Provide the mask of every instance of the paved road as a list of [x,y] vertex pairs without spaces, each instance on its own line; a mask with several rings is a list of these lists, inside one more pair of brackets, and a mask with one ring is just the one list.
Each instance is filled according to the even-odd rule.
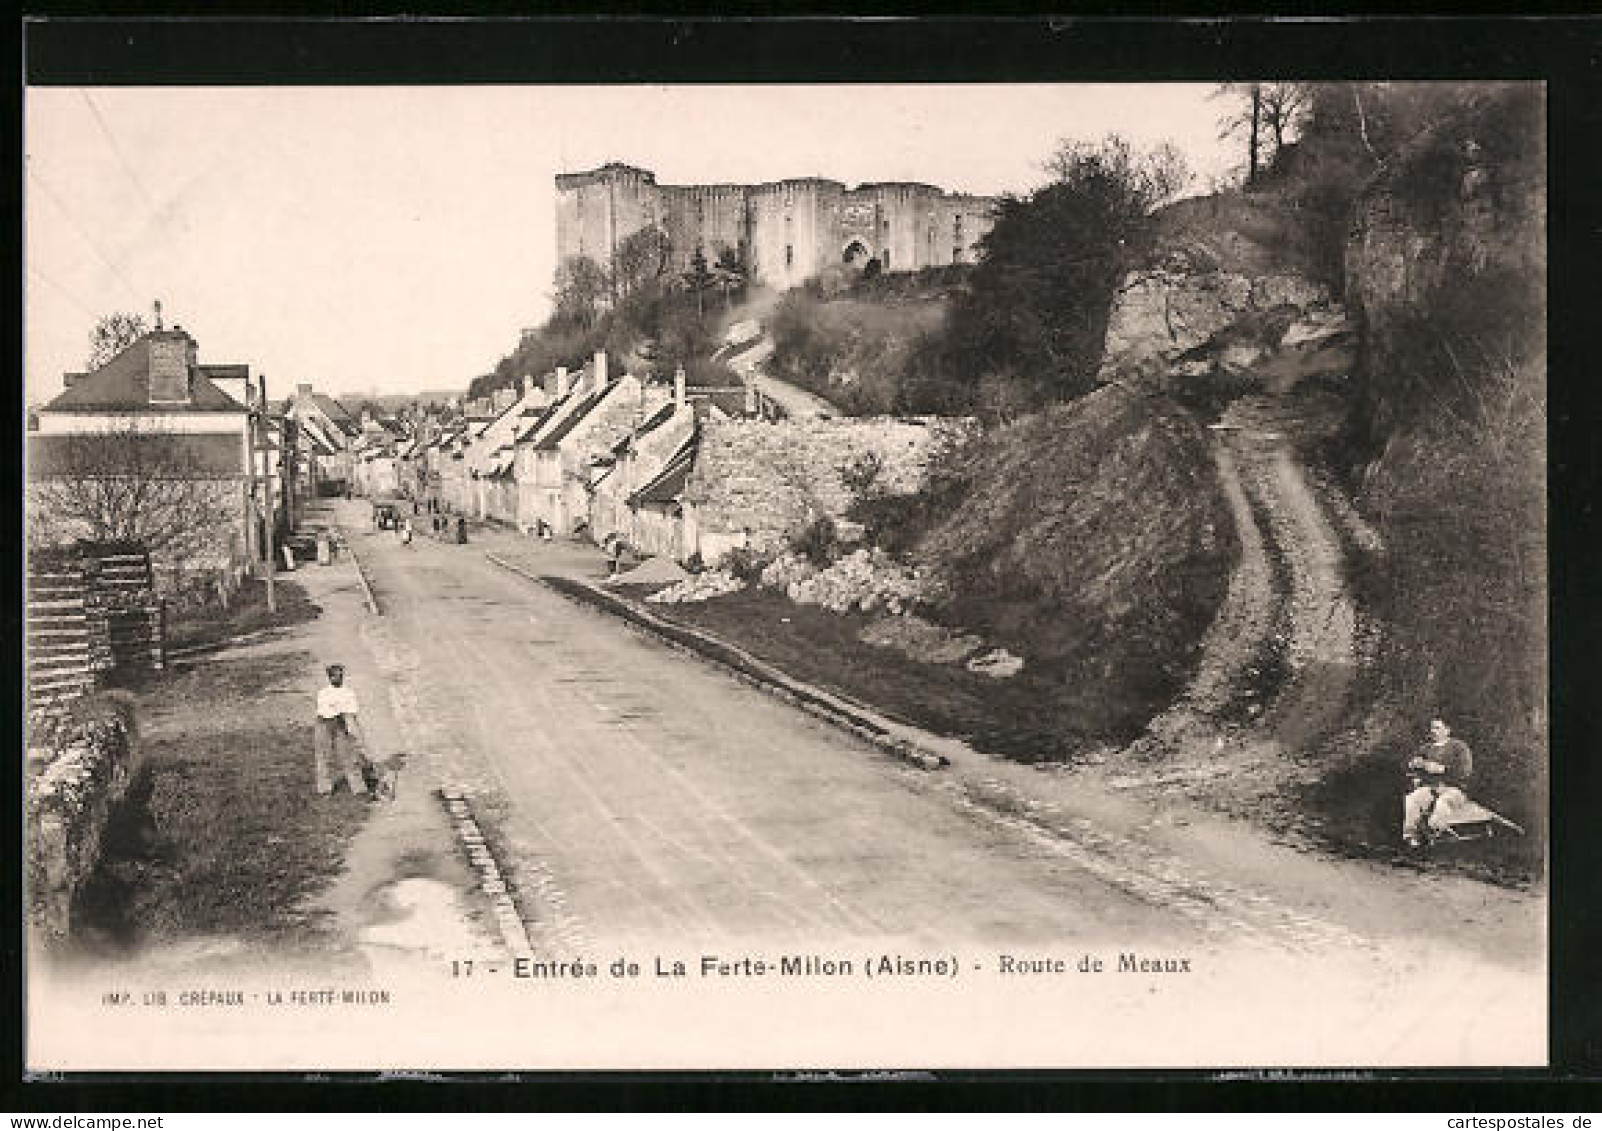
[[[693,938],[707,942],[794,938],[893,939],[944,945],[1006,940],[1182,938],[1200,932],[1173,914],[1110,886],[1035,838],[973,807],[955,805],[937,781],[687,656],[672,652],[487,561],[481,547],[445,545],[423,537],[406,549],[387,536],[357,532],[352,539],[372,575],[385,613],[363,629],[369,646],[390,680],[396,713],[412,756],[444,782],[460,782],[509,841],[519,888],[538,895],[528,917],[537,948],[577,952],[602,944]],[[571,548],[537,547],[560,569]]]
[[[1100,790],[1082,779],[966,756],[936,774],[911,767],[706,665],[488,561],[486,545],[539,571],[580,575],[600,563],[593,551],[499,534],[459,547],[420,537],[411,547],[356,525],[350,537],[373,579],[385,615],[362,620],[363,643],[387,686],[413,781],[461,785],[498,847],[536,954],[548,959],[662,952],[789,954],[801,948],[861,954],[860,943],[900,953],[990,955],[1133,951],[1191,956],[1213,976],[1193,985],[1186,1010],[1239,1012],[1242,1049],[1305,1062],[1512,1063],[1539,1054],[1544,999],[1543,900],[1457,879],[1395,873],[1273,845],[1249,827]],[[1053,983],[1059,1006],[1072,998],[1074,982]],[[1274,1044],[1280,1033],[1297,1033],[1300,1044]]]

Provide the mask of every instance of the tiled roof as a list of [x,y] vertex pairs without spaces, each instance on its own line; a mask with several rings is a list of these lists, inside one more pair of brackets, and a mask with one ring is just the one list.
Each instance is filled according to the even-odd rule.
[[360,431],[359,423],[353,414],[335,398],[327,394],[313,393],[312,398],[317,407],[337,425],[348,434],[353,435]]
[[[186,402],[150,404],[149,342],[153,334],[146,334],[128,346],[99,369],[84,375],[70,374],[72,384],[43,408],[43,412],[93,412],[236,413],[245,411],[245,407],[211,382],[205,375],[205,370],[226,371],[234,366],[195,366],[190,375],[190,399]],[[171,332],[152,332],[165,335]]]
[[661,472],[628,498],[628,506],[635,507],[648,503],[670,503],[676,501],[683,493],[698,447],[698,436],[691,435],[666,464]]
[[650,417],[631,433],[620,439],[612,449],[614,455],[623,455],[630,445],[667,423],[675,413],[676,407],[674,402],[670,401],[663,405]]
[[613,391],[618,387],[618,383],[612,383],[588,396],[559,424],[534,445],[535,451],[553,451],[561,441]]
[[526,414],[523,423],[519,425],[514,434],[515,442],[522,442],[537,432],[549,419],[555,415],[564,401],[556,401],[533,414]]

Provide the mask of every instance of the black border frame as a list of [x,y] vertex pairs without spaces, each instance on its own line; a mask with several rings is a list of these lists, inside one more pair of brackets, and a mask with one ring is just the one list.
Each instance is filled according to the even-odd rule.
[[[375,1083],[373,1074],[122,1074],[27,1080],[22,1076],[20,906],[6,907],[2,1108],[13,1111],[517,1109],[662,1110],[1054,1110],[1460,1110],[1493,1107],[1555,1113],[1602,1108],[1602,989],[1596,978],[1602,839],[1590,833],[1599,801],[1593,642],[1602,638],[1596,602],[1597,394],[1585,368],[1588,320],[1596,316],[1602,236],[1596,209],[1602,134],[1602,22],[1595,17],[1449,18],[1375,15],[1271,20],[1260,15],[1153,17],[944,17],[866,21],[829,17],[581,15],[566,4],[547,5],[543,17],[386,17],[354,3],[327,19],[304,1],[269,13],[207,16],[174,12],[105,18],[62,3],[18,23],[19,82],[12,88],[16,193],[20,202],[23,85],[743,82],[1000,82],[1209,81],[1237,77],[1543,80],[1548,83],[1550,301],[1549,508],[1552,689],[1551,1068],[1545,1071],[977,1072],[903,1073],[503,1073]],[[20,845],[20,782],[4,774],[8,843]],[[21,497],[21,444],[6,469],[13,499]],[[17,554],[0,563],[19,601],[22,587]],[[20,387],[8,404],[14,438],[22,437]],[[22,748],[20,710],[9,717],[14,750]],[[6,654],[20,685],[20,644]],[[21,262],[21,208],[13,233]],[[20,507],[11,530],[21,545]]]

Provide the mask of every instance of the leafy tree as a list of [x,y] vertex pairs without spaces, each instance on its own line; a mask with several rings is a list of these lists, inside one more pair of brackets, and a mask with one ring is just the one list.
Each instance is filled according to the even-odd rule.
[[703,248],[698,245],[692,257],[689,269],[681,275],[681,280],[686,290],[695,296],[697,316],[704,316],[704,297],[706,292],[717,285],[717,279],[709,267]]
[[94,372],[148,331],[143,317],[135,313],[114,312],[103,317],[97,322],[90,335],[91,349],[86,362],[87,369]]
[[712,270],[716,286],[721,290],[724,296],[726,309],[732,310],[734,296],[743,294],[748,280],[748,272],[742,263],[736,249],[725,245],[719,251],[716,263]]
[[620,301],[634,294],[647,285],[659,281],[666,274],[671,258],[672,247],[666,234],[660,227],[648,226],[627,236],[618,246],[613,256],[612,281],[614,294]]
[[[1182,159],[1171,146],[1141,153],[1115,134],[1098,143],[1065,143],[1047,164],[1055,179],[1029,196],[1002,199],[993,227],[981,243],[982,259],[972,272],[969,289],[956,300],[944,339],[945,355],[934,367],[938,384],[958,379],[969,386],[968,402],[978,374],[994,374],[987,399],[1007,414],[1080,395],[1093,387],[1113,295],[1135,249],[1145,235],[1151,210],[1180,190],[1188,179]],[[1016,392],[1003,395],[996,381],[1014,381]],[[927,411],[954,398],[935,394]]]
[[556,277],[555,301],[551,324],[566,328],[591,329],[596,323],[611,290],[611,282],[605,270],[587,255],[568,258],[559,268]]

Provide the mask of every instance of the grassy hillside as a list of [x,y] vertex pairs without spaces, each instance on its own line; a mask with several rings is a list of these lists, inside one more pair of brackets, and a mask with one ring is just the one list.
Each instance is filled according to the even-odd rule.
[[[1356,499],[1385,540],[1386,552],[1364,579],[1369,610],[1384,628],[1375,677],[1380,700],[1391,709],[1381,744],[1388,752],[1407,748],[1430,715],[1443,714],[1476,751],[1476,793],[1534,830],[1544,827],[1549,748],[1546,518],[1545,163],[1540,90],[1516,85],[1459,108],[1412,141],[1363,195],[1348,252],[1349,294],[1367,329],[1344,467],[1357,488]],[[1522,846],[1538,859],[1543,841],[1534,836]]]
[[849,415],[872,415],[894,412],[898,406],[902,376],[919,341],[940,329],[948,306],[944,296],[910,288],[910,294],[887,289],[866,294],[850,293],[829,299],[800,289],[787,294],[774,310],[769,327],[776,351],[767,366],[772,374],[827,399]]
[[1302,219],[1277,191],[1232,191],[1176,201],[1154,213],[1152,232],[1140,258],[1150,263],[1181,252],[1200,270],[1218,270],[1250,276],[1293,273],[1319,278],[1317,251]]
[[1198,642],[1222,600],[1236,551],[1231,523],[1199,425],[1170,401],[1110,388],[986,434],[962,460],[960,501],[918,539],[914,554],[949,582],[955,595],[945,614],[956,624],[976,629],[1029,659],[1036,672],[1047,673],[1078,719],[1108,738],[1128,738],[1176,693],[1195,666]]

